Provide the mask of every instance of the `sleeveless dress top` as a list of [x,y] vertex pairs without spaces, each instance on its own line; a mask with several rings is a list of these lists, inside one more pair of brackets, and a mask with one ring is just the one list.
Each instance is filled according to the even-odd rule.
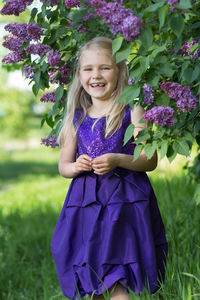
[[[130,292],[130,288],[136,295],[146,289],[151,293],[156,292],[164,279],[166,258],[168,250],[164,227],[158,207],[156,198],[150,182],[145,172],[138,172],[120,168],[116,168],[105,175],[97,175],[92,172],[83,172],[72,180],[59,218],[51,242],[51,250],[54,258],[59,281],[64,295],[71,299],[79,299],[87,294],[99,295],[118,281]],[[132,155],[134,149],[133,138],[123,147],[123,142],[125,131],[131,122],[130,107],[127,105],[125,116],[119,130],[112,137],[104,138],[106,118],[102,118],[97,122],[92,131],[92,126],[96,120],[87,115],[79,127],[79,120],[83,111],[77,110],[74,117],[74,126],[78,128],[77,135],[77,155],[86,154],[93,158],[106,153],[123,153]]]

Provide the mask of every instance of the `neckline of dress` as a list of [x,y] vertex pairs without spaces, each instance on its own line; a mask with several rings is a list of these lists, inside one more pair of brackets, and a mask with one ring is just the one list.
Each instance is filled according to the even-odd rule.
[[90,119],[97,120],[98,119],[102,119],[106,117],[107,116],[97,117],[92,117],[87,114],[85,115]]

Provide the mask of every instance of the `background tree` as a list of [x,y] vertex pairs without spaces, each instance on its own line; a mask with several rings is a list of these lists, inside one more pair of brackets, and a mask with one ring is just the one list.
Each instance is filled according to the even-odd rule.
[[[200,84],[199,80],[200,72],[200,38],[199,34],[200,22],[200,1],[186,0],[147,0],[135,1],[121,0],[111,1],[87,0],[83,1],[75,0],[41,0],[41,8],[33,7],[30,14],[30,19],[28,23],[21,23],[7,24],[4,28],[8,31],[8,35],[4,37],[3,45],[11,51],[2,61],[6,66],[21,67],[25,75],[33,84],[33,92],[36,96],[40,90],[45,91],[40,101],[47,102],[52,102],[52,108],[43,117],[41,124],[46,123],[51,128],[49,136],[41,141],[47,145],[56,146],[56,139],[66,107],[67,92],[76,67],[76,55],[80,45],[95,36],[100,35],[111,37],[113,41],[113,52],[116,56],[117,62],[127,59],[130,75],[129,83],[121,95],[119,101],[125,101],[131,105],[136,102],[143,106],[146,110],[141,121],[146,120],[150,121],[150,126],[139,134],[135,142],[136,146],[134,154],[134,160],[138,157],[144,146],[146,155],[149,159],[157,148],[160,152],[160,158],[167,156],[170,162],[176,157],[177,153],[185,156],[189,155],[194,144],[200,145],[200,119],[199,106]],[[26,9],[32,3],[34,7],[34,0],[7,0],[1,11],[2,15],[18,15]],[[200,159],[198,154],[190,170],[193,179],[198,182]],[[131,137],[133,130],[133,125],[129,125],[125,137],[125,143]],[[197,185],[196,201],[199,202],[200,185]],[[144,140],[148,141],[145,146],[141,144]]]

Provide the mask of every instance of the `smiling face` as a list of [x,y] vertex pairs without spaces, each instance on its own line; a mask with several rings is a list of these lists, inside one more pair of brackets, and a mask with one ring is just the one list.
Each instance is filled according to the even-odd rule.
[[118,69],[114,59],[108,51],[104,50],[93,49],[89,49],[82,52],[80,59],[80,64],[79,77],[82,85],[85,90],[91,97],[93,104],[95,100],[110,101],[112,98],[112,94],[116,87],[118,78]]

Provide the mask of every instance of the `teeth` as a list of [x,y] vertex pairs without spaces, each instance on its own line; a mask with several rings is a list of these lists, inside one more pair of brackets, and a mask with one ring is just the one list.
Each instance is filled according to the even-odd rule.
[[98,83],[100,84],[97,83],[95,84],[91,84],[92,87],[97,87],[98,86],[102,87],[106,85],[103,83]]

